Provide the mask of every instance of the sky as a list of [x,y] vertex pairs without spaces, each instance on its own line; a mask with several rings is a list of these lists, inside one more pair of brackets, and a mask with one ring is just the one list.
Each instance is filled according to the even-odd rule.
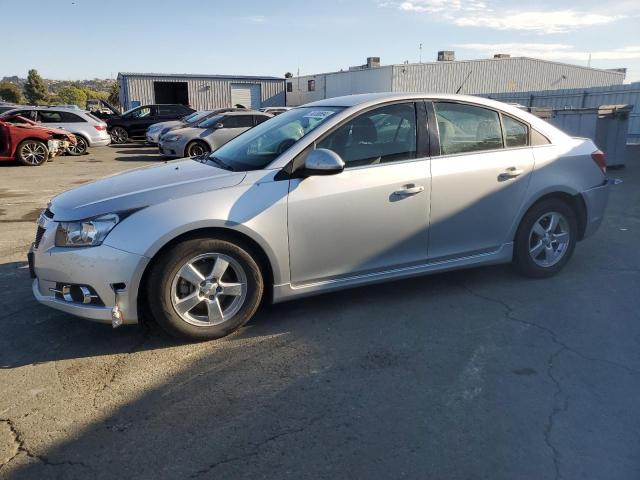
[[35,68],[46,78],[69,80],[97,78],[115,78],[118,72],[191,73],[283,76],[285,72],[308,74],[334,71],[365,63],[367,56],[380,56],[382,64],[425,61],[435,61],[438,50],[455,50],[457,59],[490,58],[495,52],[540,58],[587,66],[591,54],[591,66],[598,68],[628,67],[627,81],[640,81],[640,0],[540,0],[535,2],[494,0],[262,0],[223,1],[209,0],[0,0],[0,13],[3,20],[3,46],[0,50],[0,77],[15,75],[26,77],[28,69]]

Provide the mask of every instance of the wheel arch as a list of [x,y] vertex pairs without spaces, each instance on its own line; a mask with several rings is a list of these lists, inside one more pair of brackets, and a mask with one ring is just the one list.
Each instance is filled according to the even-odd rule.
[[145,310],[142,308],[146,300],[146,283],[153,268],[162,254],[180,242],[194,238],[209,237],[213,237],[238,243],[247,248],[256,260],[263,276],[265,288],[263,301],[271,303],[272,299],[274,280],[274,273],[272,261],[267,253],[260,243],[246,233],[232,229],[221,227],[202,227],[182,233],[170,239],[155,252],[145,267],[138,286],[137,305],[139,321],[144,321],[145,317]]
[[519,228],[525,215],[536,205],[543,201],[551,199],[559,199],[568,205],[575,212],[578,225],[578,241],[584,238],[587,222],[587,215],[586,204],[583,197],[580,193],[570,192],[566,190],[555,190],[541,194],[523,208],[513,231],[512,239],[515,240]]

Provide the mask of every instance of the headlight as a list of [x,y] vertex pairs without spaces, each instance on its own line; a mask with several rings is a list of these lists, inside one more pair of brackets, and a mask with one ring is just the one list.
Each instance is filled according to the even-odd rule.
[[181,139],[181,136],[179,135],[165,135],[163,138],[163,140],[171,142],[173,142],[177,141]]
[[55,242],[56,247],[71,247],[94,246],[100,245],[107,235],[122,218],[117,214],[107,214],[95,218],[76,222],[60,222],[57,228]]

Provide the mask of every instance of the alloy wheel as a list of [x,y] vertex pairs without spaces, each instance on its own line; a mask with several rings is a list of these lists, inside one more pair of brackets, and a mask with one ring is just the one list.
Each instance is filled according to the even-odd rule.
[[88,146],[86,140],[80,136],[76,136],[77,143],[74,145],[70,145],[69,148],[72,154],[79,155],[84,154],[87,150]]
[[125,143],[128,138],[128,136],[127,131],[120,127],[115,127],[111,132],[112,141],[118,144]]
[[216,253],[206,253],[197,256],[184,263],[173,278],[171,289],[171,302],[177,314],[187,323],[198,326],[207,326],[218,325],[229,320],[240,310],[244,303],[247,295],[247,276],[239,262],[227,255]]
[[563,215],[557,212],[549,212],[544,214],[534,223],[529,235],[529,254],[532,259],[538,266],[545,267],[550,267],[556,264],[563,258],[567,251],[570,239],[570,230],[568,221]]
[[187,156],[194,157],[198,157],[203,155],[207,153],[205,148],[202,144],[198,143],[194,143],[196,144],[191,145],[189,149],[189,155]]
[[43,144],[33,142],[29,142],[24,144],[20,152],[20,156],[24,163],[27,163],[34,166],[42,164],[46,159],[47,155],[47,151]]

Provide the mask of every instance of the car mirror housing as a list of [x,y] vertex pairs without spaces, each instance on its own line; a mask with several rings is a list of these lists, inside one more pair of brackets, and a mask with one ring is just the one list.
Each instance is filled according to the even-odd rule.
[[220,122],[215,124],[215,129],[220,129],[224,128],[224,124]]
[[344,170],[345,164],[341,157],[336,153],[331,150],[319,148],[311,151],[307,156],[304,163],[304,174],[308,176],[323,175],[331,175],[340,173]]

